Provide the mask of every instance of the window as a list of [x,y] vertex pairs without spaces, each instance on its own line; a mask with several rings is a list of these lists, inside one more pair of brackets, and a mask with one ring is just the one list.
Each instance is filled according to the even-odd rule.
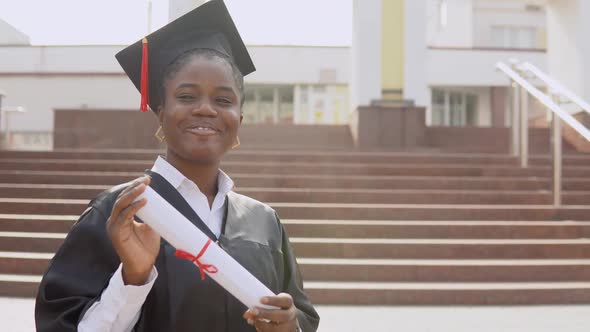
[[246,123],[293,123],[294,117],[294,101],[293,86],[261,85],[246,85],[245,89],[246,101],[244,108],[244,115]]
[[465,124],[464,97],[462,93],[456,92],[451,92],[449,97],[450,99],[450,103],[447,117],[448,117],[447,123],[451,126],[464,126]]
[[432,109],[431,122],[433,126],[453,126],[457,127],[472,126],[478,126],[477,96],[476,94],[459,91],[453,91],[442,89],[432,89]]
[[279,100],[279,108],[278,112],[279,112],[278,118],[279,122],[284,123],[293,123],[294,117],[294,96],[292,87],[282,87],[278,88]]
[[445,99],[446,97],[444,92],[435,88],[432,93],[432,124],[436,126],[444,124],[445,111],[446,103]]
[[498,26],[491,26],[491,35],[492,47],[505,48],[514,48],[531,49],[537,47],[537,29],[533,27]]

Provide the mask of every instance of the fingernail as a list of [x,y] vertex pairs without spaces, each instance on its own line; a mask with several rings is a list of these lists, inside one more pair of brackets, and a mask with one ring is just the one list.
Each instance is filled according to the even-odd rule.
[[254,308],[252,310],[251,308],[251,313],[256,316],[260,314],[258,313],[260,313],[258,309]]
[[252,319],[248,319],[247,321],[249,325],[254,325],[254,321]]
[[267,297],[263,297],[261,300],[261,303],[266,304],[270,301],[269,300]]

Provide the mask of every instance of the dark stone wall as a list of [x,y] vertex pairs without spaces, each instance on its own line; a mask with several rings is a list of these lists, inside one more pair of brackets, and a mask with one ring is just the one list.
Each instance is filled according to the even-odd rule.
[[[155,114],[135,111],[117,110],[56,110],[54,121],[54,149],[75,148],[98,149],[157,149],[164,146],[153,136],[159,126]],[[253,124],[242,124],[239,135],[242,147],[253,148],[269,148],[278,149],[282,148],[297,149],[353,149],[353,143],[349,127],[345,125],[325,125]]]
[[144,113],[137,111],[115,110],[54,110],[54,149],[64,148],[123,149],[131,148],[138,149],[156,149],[160,147],[159,141],[153,136],[159,126],[156,116],[152,113]]
[[356,145],[359,149],[366,150],[391,149],[403,149],[423,146],[427,144],[425,118],[425,109],[420,107],[393,107],[372,106],[368,107],[360,107],[356,112],[357,121],[358,128]]

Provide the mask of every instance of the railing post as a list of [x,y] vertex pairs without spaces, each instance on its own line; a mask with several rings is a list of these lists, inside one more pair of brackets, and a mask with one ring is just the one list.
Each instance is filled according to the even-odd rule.
[[529,130],[528,119],[529,97],[528,93],[525,88],[520,88],[520,138],[520,150],[519,148],[520,156],[520,165],[523,169],[528,167],[529,142]]
[[511,87],[512,115],[511,113],[511,154],[514,156],[519,156],[520,151],[519,146],[519,127],[520,109],[520,93],[521,87],[514,82],[512,82]]
[[561,195],[562,189],[562,142],[561,125],[561,121],[559,117],[556,113],[552,112],[552,128],[551,132],[552,136],[552,150],[553,172],[553,203],[554,207],[560,207],[562,203],[562,199]]

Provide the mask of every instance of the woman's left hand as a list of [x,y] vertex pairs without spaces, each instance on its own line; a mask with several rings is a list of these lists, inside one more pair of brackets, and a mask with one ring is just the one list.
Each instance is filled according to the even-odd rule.
[[257,331],[262,332],[293,332],[298,331],[297,312],[296,308],[294,305],[291,295],[285,293],[281,293],[276,296],[265,297],[261,299],[262,304],[278,307],[280,309],[265,309],[257,307],[249,309],[243,316],[248,322],[248,324],[255,326]]

